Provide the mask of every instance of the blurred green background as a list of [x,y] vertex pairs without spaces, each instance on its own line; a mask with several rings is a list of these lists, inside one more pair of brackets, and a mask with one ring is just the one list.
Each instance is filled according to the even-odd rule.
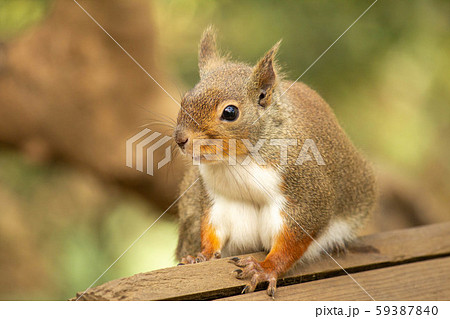
[[[125,91],[123,98],[115,98],[116,109],[106,107],[100,122],[108,122],[109,112],[150,110],[143,122],[131,120],[125,123],[124,134],[105,124],[105,136],[115,135],[114,145],[123,152],[124,140],[140,130],[140,126],[155,118],[154,108],[173,119],[174,112],[163,112],[173,106],[164,95],[72,1],[0,0],[0,91],[0,126],[6,127],[14,119],[17,130],[35,122],[39,112],[39,125],[18,137],[6,130],[0,132],[0,299],[68,299],[89,286],[166,208],[176,192],[173,185],[163,191],[151,186],[150,176],[115,174],[125,163],[123,154],[116,156],[119,164],[103,171],[83,155],[75,159],[64,148],[46,136],[56,136],[57,130],[41,135],[41,128],[58,121],[58,117],[45,115],[44,108],[32,109],[37,95],[42,105],[54,105],[47,101],[60,85],[76,93],[74,97],[58,98],[59,111],[76,104],[80,117],[92,115],[73,101],[88,95],[77,83],[86,82],[90,89],[89,96],[96,95],[96,75],[109,79],[107,93],[127,81],[132,85],[142,82],[142,102],[129,102]],[[341,123],[356,144],[378,167],[382,189],[382,201],[368,232],[407,227],[450,219],[450,76],[450,2],[442,0],[386,1],[380,0],[300,79],[319,92],[332,107]],[[197,64],[197,44],[202,31],[210,23],[218,29],[220,47],[236,59],[254,63],[279,39],[283,39],[278,59],[288,79],[295,79],[370,5],[372,1],[197,1],[165,0],[157,1],[137,0],[125,5],[119,1],[79,1],[119,41],[154,76],[177,98],[198,81]],[[177,233],[175,213],[170,210],[98,283],[140,272],[175,265],[174,254]],[[63,42],[78,44],[74,52],[82,52],[64,60],[53,46]],[[70,74],[71,85],[58,80],[44,90],[39,84],[44,73],[53,78],[64,73]],[[33,99],[12,99],[10,78],[21,93],[32,91]],[[71,69],[76,62],[77,68],[91,67],[93,76],[76,75]],[[56,18],[57,14],[70,16],[79,15],[79,20]],[[34,116],[21,116],[19,103]],[[102,64],[91,63],[96,49]],[[87,100],[94,106],[104,99],[97,97]],[[89,41],[90,31],[99,33],[96,41]],[[114,63],[113,54],[123,55],[121,63]],[[174,181],[170,176],[158,176],[159,181]],[[138,38],[134,42],[126,36],[127,32]],[[58,24],[66,33],[57,36]],[[150,39],[145,36],[146,28],[151,28]],[[127,74],[124,80],[127,69],[140,75]],[[22,61],[29,63],[22,70]],[[71,130],[65,127],[62,136]],[[58,113],[50,107],[49,114]],[[134,11],[140,18],[134,21]],[[86,154],[96,152],[92,147]]]

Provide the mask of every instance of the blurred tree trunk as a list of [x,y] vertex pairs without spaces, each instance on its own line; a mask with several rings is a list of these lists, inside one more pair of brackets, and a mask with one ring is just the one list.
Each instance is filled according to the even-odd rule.
[[[104,178],[137,189],[146,194],[149,199],[164,207],[173,199],[178,181],[179,164],[175,163],[156,172],[153,177],[125,166],[125,140],[138,132],[153,118],[155,112],[174,118],[179,107],[72,1],[56,0],[49,15],[43,22],[20,37],[3,46],[0,58],[0,142],[25,150],[33,158],[46,160],[55,158],[93,170]],[[149,0],[123,1],[119,0],[99,1],[78,1],[141,65],[166,88],[171,89],[164,79],[155,52],[155,30]],[[151,130],[159,127],[147,125]],[[172,177],[167,171],[176,173]]]

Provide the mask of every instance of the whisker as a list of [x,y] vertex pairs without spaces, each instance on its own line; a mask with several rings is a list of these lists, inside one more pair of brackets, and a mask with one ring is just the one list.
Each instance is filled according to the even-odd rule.
[[159,120],[173,124],[175,127],[176,125],[176,119],[175,119],[171,117],[166,114],[149,109],[142,106],[138,105],[138,107],[147,112],[151,114],[152,116],[153,117]]

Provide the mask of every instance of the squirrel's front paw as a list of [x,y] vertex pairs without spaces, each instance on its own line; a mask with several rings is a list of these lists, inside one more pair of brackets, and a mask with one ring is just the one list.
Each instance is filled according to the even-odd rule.
[[208,257],[208,255],[201,253],[197,254],[196,258],[190,255],[189,255],[181,259],[181,262],[177,265],[194,264],[210,260],[215,259],[219,259],[221,258],[221,254],[220,251],[216,251],[211,257]]
[[269,282],[267,290],[268,295],[274,298],[275,293],[276,289],[276,285],[278,276],[275,272],[264,268],[255,258],[251,256],[243,259],[236,257],[231,258],[230,261],[243,269],[237,269],[233,271],[238,279],[250,279],[250,283],[245,286],[242,293],[246,293],[253,292],[258,284],[264,282]]

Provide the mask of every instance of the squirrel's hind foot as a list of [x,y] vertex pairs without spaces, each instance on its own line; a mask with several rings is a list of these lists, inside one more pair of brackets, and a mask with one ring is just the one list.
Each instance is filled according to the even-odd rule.
[[242,291],[242,293],[248,293],[253,292],[256,288],[258,284],[265,282],[269,283],[267,290],[268,295],[274,299],[275,294],[276,290],[276,286],[278,277],[275,272],[265,268],[253,257],[251,256],[244,259],[241,259],[237,257],[231,258],[230,262],[243,269],[237,269],[233,271],[237,279],[250,279],[250,283],[246,285]]

